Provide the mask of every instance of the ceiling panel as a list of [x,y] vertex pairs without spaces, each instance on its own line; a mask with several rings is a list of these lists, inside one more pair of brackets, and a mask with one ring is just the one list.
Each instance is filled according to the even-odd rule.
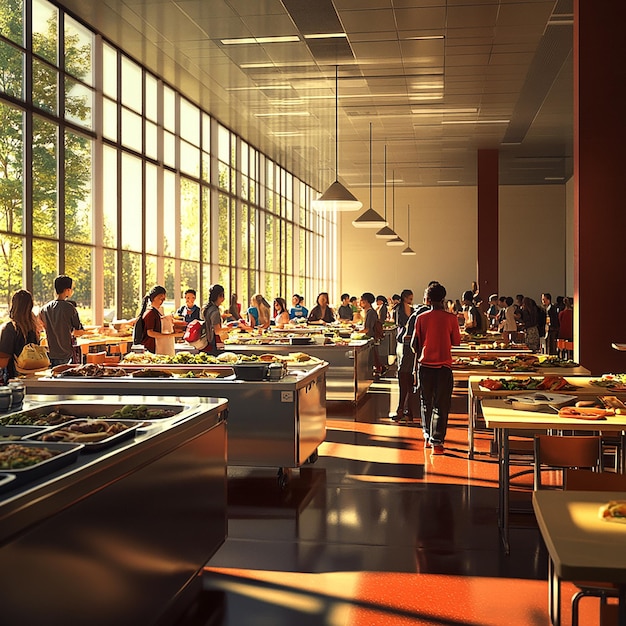
[[[486,147],[499,149],[501,184],[542,184],[558,172],[569,177],[572,165],[572,81],[571,26],[554,39],[555,27],[548,26],[553,9],[565,15],[572,11],[571,0],[425,0],[104,0],[100,2],[64,0],[62,4],[171,84],[185,90],[188,96],[268,155],[314,186],[325,188],[334,175],[335,65],[339,65],[339,171],[356,187],[368,186],[368,138],[370,121],[375,128],[376,160],[380,161],[385,140],[390,144],[388,168],[407,184],[476,184],[476,149]],[[511,119],[509,124],[442,124],[451,118],[445,109],[473,108],[473,120]],[[270,36],[298,34],[300,43],[225,45],[220,40]],[[519,146],[501,145],[510,128],[521,134]],[[553,48],[558,40],[559,62],[549,65],[542,55]],[[344,32],[344,38],[306,39],[307,34]],[[278,84],[291,85],[280,92],[255,88]],[[307,117],[285,116],[296,107],[309,112]],[[259,118],[258,112],[281,113],[274,118]],[[416,115],[429,108],[441,111],[437,114]],[[374,169],[381,175],[380,162]]]

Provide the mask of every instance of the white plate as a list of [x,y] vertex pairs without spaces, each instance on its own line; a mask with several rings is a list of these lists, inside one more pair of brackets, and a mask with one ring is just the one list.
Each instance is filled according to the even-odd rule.
[[529,394],[507,396],[512,402],[514,408],[522,408],[514,406],[517,404],[520,405],[525,405],[524,409],[529,406],[534,406],[539,407],[545,405],[561,406],[572,402],[578,399],[574,396],[561,394],[545,393],[540,391]]

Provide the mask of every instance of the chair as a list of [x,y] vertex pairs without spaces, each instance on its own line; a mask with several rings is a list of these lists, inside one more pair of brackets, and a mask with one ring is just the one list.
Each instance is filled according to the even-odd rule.
[[[564,484],[566,490],[601,491],[626,491],[626,475],[606,472],[594,472],[586,470],[579,470],[565,469]],[[581,581],[573,581],[579,589],[572,597],[571,603],[572,609],[572,626],[578,626],[579,621],[578,614],[579,602],[584,597],[599,597],[601,602],[601,624],[605,623],[605,613],[613,610],[607,604],[607,597],[617,597],[618,593],[616,587],[610,583],[604,583]],[[606,623],[618,623],[609,621]]]
[[545,465],[563,470],[567,468],[595,468],[601,472],[603,467],[602,440],[600,436],[572,436],[538,435],[534,441],[534,490],[542,489],[541,478],[541,466]]

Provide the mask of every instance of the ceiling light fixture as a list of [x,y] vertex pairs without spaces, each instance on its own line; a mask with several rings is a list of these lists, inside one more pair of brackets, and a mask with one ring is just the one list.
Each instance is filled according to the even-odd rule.
[[408,256],[412,256],[417,254],[410,246],[410,205],[407,205],[407,247],[401,251],[401,255]]
[[284,36],[264,37],[254,38],[256,37],[243,38],[223,39],[219,41],[224,45],[244,45],[257,44],[280,43],[300,42],[300,37],[293,35],[295,36]]
[[258,118],[274,117],[291,116],[310,116],[310,112],[306,111],[281,111],[283,112],[260,113],[255,113],[254,116]]
[[[395,233],[395,170],[392,174],[393,178],[392,179],[392,228]],[[387,240],[386,244],[389,246],[400,246],[404,245],[404,241],[397,235],[393,238]]]
[[[385,144],[384,151],[384,217],[386,224],[388,224],[387,219],[387,171],[386,167],[387,165],[387,147]],[[393,239],[398,235],[387,225],[375,233],[376,238],[383,239]]]
[[372,126],[371,121],[369,127],[370,132],[369,141],[370,148],[369,173],[369,190],[370,208],[352,222],[352,225],[357,228],[379,228],[387,226],[387,221],[376,211],[372,207]]
[[336,115],[335,134],[335,174],[336,180],[330,186],[317,200],[312,203],[314,209],[319,212],[328,211],[357,211],[361,209],[363,205],[348,189],[339,182],[338,163],[338,103],[339,99],[338,94],[338,65],[336,65],[335,88],[335,111]]
[[507,124],[511,121],[507,119],[501,119],[497,120],[442,120],[441,125],[463,124]]
[[304,35],[304,39],[315,39],[338,38],[347,38],[346,32],[338,32],[336,33],[326,33],[310,34]]

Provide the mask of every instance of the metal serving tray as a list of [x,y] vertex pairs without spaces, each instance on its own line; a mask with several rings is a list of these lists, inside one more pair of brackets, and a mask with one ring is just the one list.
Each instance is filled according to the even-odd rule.
[[29,441],[21,441],[10,443],[0,443],[0,452],[3,452],[6,447],[12,445],[17,445],[35,448],[46,448],[53,451],[58,451],[57,455],[34,465],[23,468],[11,468],[3,471],[11,473],[15,476],[15,481],[11,487],[52,473],[60,468],[75,462],[84,444],[76,443],[48,443]]
[[[153,404],[111,403],[97,402],[89,403],[73,401],[66,401],[40,405],[32,409],[15,413],[10,417],[29,416],[41,414],[45,415],[57,411],[64,415],[70,416],[74,419],[81,418],[98,418],[109,419],[114,412],[127,406],[136,407],[141,412],[137,414],[130,413],[120,417],[116,416],[112,417],[121,421],[125,419],[148,420],[168,419],[190,408],[180,404]],[[156,411],[165,411],[164,415],[159,415]],[[0,425],[2,425],[2,419],[0,419]]]
[[14,474],[4,473],[0,473],[0,491],[6,490],[11,488],[13,482],[16,478]]
[[43,432],[49,429],[49,426],[38,426],[16,425],[14,426],[9,425],[5,426],[0,426],[0,443],[4,443],[10,441],[14,441]]
[[[137,429],[144,425],[151,425],[147,422],[134,420],[115,419],[114,422],[126,425],[128,428],[99,441],[82,441],[75,442],[69,441],[66,443],[80,443],[84,445],[82,452],[96,452],[114,445],[118,443],[135,437]],[[55,427],[49,428],[42,432],[28,436],[27,440],[40,441],[43,443],[50,443],[46,441],[42,441],[41,437],[69,427],[74,424],[89,422],[94,420],[76,419]]]

